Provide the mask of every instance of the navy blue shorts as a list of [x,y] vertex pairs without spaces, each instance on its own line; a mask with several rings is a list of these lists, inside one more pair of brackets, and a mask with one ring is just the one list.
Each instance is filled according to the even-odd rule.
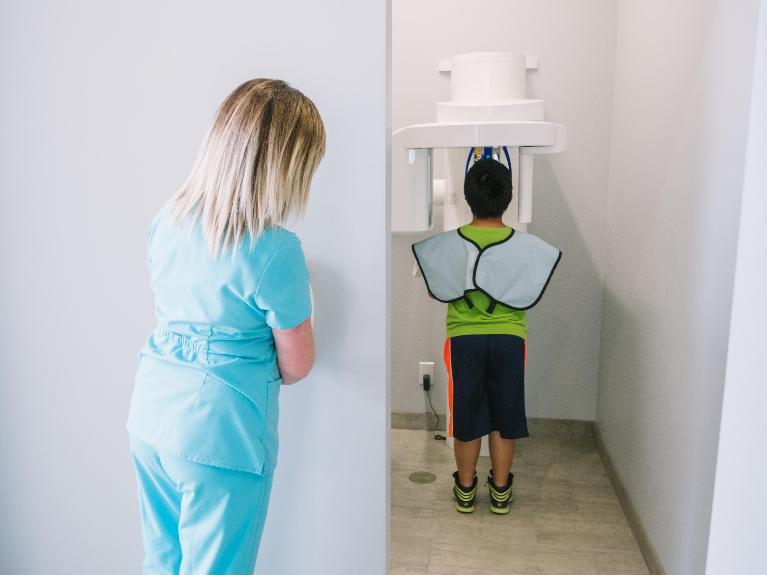
[[526,353],[526,341],[518,336],[499,335],[467,335],[448,338],[445,344],[444,358],[448,374],[448,435],[462,441],[471,441],[497,430],[503,438],[514,439],[528,436],[524,397],[524,376]]

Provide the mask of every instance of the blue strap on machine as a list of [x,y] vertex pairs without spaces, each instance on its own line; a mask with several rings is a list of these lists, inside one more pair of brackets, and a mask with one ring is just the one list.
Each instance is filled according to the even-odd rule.
[[[483,150],[481,159],[493,159],[493,147],[483,147]],[[507,162],[507,166],[510,172],[512,172],[512,163],[509,151],[507,146],[503,146],[502,148]],[[469,151],[466,161],[465,168],[465,174],[467,174],[470,168],[471,159],[474,154],[475,148],[471,147]]]

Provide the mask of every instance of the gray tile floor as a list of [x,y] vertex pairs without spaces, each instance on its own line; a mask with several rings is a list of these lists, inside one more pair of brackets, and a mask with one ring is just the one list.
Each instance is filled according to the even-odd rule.
[[[488,509],[487,488],[482,486],[490,465],[489,458],[481,457],[478,466],[481,487],[474,514],[464,515],[454,511],[450,491],[454,465],[452,453],[443,441],[434,441],[432,432],[396,429],[391,430],[391,575],[631,575],[648,573],[641,555],[589,433],[567,431],[541,422],[529,437],[519,441],[513,467],[515,500],[508,516],[494,516]],[[433,483],[419,484],[409,481],[409,475],[416,471],[429,471],[438,477]]]

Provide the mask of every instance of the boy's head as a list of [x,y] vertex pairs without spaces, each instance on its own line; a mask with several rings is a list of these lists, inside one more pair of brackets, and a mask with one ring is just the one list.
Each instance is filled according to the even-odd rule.
[[475,218],[500,218],[512,200],[512,184],[510,170],[501,163],[492,159],[480,159],[470,168],[465,177],[464,186],[464,196]]

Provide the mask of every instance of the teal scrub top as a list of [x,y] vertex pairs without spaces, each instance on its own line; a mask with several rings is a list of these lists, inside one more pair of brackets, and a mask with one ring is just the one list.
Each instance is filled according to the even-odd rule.
[[139,354],[139,362],[127,425],[129,432],[157,448],[196,462],[258,474],[270,473],[276,465],[278,446],[278,398],[281,384],[272,329],[290,329],[311,317],[309,276],[299,238],[282,227],[270,227],[258,237],[252,250],[247,235],[237,250],[216,258],[210,255],[199,223],[178,225],[168,204],[157,213],[149,229],[147,261],[154,293],[157,325]]

